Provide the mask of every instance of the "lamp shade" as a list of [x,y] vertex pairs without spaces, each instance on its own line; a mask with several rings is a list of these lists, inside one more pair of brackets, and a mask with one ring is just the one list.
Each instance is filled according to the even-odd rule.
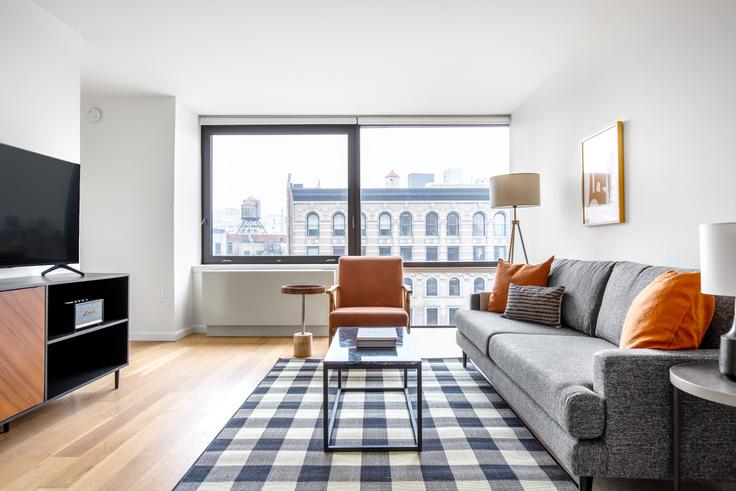
[[540,178],[539,174],[533,173],[512,173],[514,174],[499,175],[491,177],[490,182],[490,191],[491,207],[496,208],[527,207],[540,205]]
[[709,294],[728,296],[736,296],[736,222],[728,223],[704,224],[699,226],[700,248],[701,292]]

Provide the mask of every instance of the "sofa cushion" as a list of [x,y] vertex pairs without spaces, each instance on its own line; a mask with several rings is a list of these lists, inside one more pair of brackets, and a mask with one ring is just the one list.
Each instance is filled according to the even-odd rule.
[[547,286],[565,286],[562,308],[562,323],[566,326],[592,336],[595,332],[596,322],[604,291],[615,262],[591,261],[585,261],[564,259],[555,261],[549,277]]
[[[617,262],[614,267],[604,292],[595,330],[595,335],[612,343],[619,345],[625,318],[634,299],[639,293],[657,277],[669,270],[689,271],[685,269],[653,266],[631,262]],[[717,296],[714,316],[700,346],[702,348],[719,348],[720,336],[729,330],[733,322],[734,312],[734,297]]]
[[602,435],[605,427],[605,411],[604,400],[593,391],[594,354],[602,350],[618,348],[614,345],[599,338],[584,336],[535,336],[512,334],[499,334],[491,338],[489,344],[489,355],[491,360],[528,395],[534,399],[544,411],[564,429],[577,438],[596,438]]
[[489,312],[470,310],[461,310],[456,314],[455,321],[457,329],[471,341],[483,354],[488,354],[488,344],[491,337],[495,335],[504,333],[573,336],[583,336],[583,334],[569,328],[556,328],[528,322],[508,319],[504,318],[499,314]]
[[343,307],[333,310],[329,315],[329,325],[332,330],[339,327],[368,326],[384,326],[388,327],[399,326],[407,326],[409,319],[407,313],[403,308],[387,307]]
[[630,306],[637,295],[657,277],[673,268],[657,267],[631,262],[618,262],[614,267],[603,295],[595,331],[595,335],[614,344],[619,345],[624,322]]

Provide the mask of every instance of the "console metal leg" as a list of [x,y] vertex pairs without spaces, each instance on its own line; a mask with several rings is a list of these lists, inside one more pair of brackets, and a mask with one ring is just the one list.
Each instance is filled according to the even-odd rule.
[[403,386],[405,389],[408,388],[408,369],[404,369],[403,372]]
[[679,491],[680,487],[680,459],[679,424],[680,417],[679,412],[679,389],[673,386],[672,414],[673,420],[673,482],[672,487],[673,491]]
[[116,391],[119,387],[120,383],[120,371],[118,370],[117,369],[114,373],[114,388]]

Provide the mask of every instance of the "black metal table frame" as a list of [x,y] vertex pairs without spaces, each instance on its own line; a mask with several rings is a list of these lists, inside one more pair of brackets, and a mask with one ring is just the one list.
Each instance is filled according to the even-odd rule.
[[[422,450],[422,368],[421,361],[417,362],[389,362],[378,366],[370,364],[341,363],[335,362],[323,363],[323,439],[325,452],[332,451],[375,451],[380,452],[391,451]],[[415,443],[414,445],[334,445],[330,444],[341,397],[343,392],[404,392]],[[372,370],[403,369],[403,387],[342,387],[342,369],[361,369]],[[408,386],[408,372],[411,368],[417,371],[417,381],[416,385],[417,399],[416,414],[413,408]],[[330,369],[337,370],[338,376],[338,386],[331,412],[329,402],[329,373]]]

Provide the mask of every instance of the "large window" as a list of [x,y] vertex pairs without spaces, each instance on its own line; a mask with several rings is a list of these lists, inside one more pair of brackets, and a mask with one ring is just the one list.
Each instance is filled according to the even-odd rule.
[[202,133],[203,174],[203,263],[276,263],[283,262],[302,263],[334,261],[334,247],[343,247],[350,253],[351,242],[357,242],[350,239],[348,185],[351,166],[356,165],[357,128],[349,126],[204,126]]
[[[495,259],[507,256],[509,221],[507,211],[490,209],[488,176],[508,173],[509,127],[500,125],[374,126],[317,124],[309,126],[280,125],[264,126],[202,126],[203,181],[203,262],[208,264],[237,263],[330,263],[343,255],[400,256],[405,260],[406,275],[417,288],[412,295],[413,321],[418,325],[440,322],[447,325],[450,310],[469,306],[469,294],[476,290],[475,278],[490,280]],[[450,290],[460,292],[460,296],[449,295]]]

